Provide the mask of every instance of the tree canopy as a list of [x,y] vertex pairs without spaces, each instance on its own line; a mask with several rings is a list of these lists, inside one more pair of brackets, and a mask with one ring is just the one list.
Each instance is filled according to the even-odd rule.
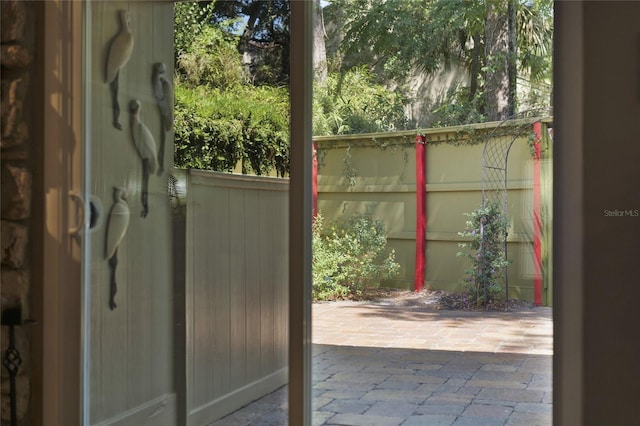
[[[240,166],[242,173],[262,175],[274,171],[281,176],[287,175],[289,170],[289,93],[287,85],[277,83],[284,79],[277,72],[261,74],[275,76],[274,81],[262,81],[243,61],[243,54],[238,47],[244,35],[239,34],[235,18],[231,15],[224,15],[215,7],[221,3],[226,7],[235,2],[176,3],[175,44],[176,48],[175,109],[175,162],[177,167],[206,169],[229,172]],[[224,20],[219,16],[226,16],[229,20]]]
[[[502,120],[517,110],[515,96],[507,101],[511,104],[507,112],[498,111],[501,92],[514,94],[517,80],[528,85],[527,95],[536,95],[538,100],[524,99],[520,102],[524,108],[548,106],[550,102],[551,60],[553,21],[551,0],[394,0],[380,2],[367,0],[332,0],[325,10],[325,19],[333,20],[339,42],[336,57],[342,70],[365,65],[374,70],[382,82],[401,84],[415,69],[430,75],[455,64],[463,67],[469,72],[469,85],[462,89],[475,120],[478,115]],[[460,92],[453,97],[461,101]]]
[[[418,74],[435,75],[454,67],[465,69],[468,79],[462,84],[441,87],[443,95],[429,104],[431,126],[453,125],[504,119],[531,109],[550,108],[551,95],[553,10],[551,0],[326,0],[314,0],[316,17],[314,63],[316,78],[314,86],[314,135],[402,130],[421,125],[408,119],[407,113],[424,94],[409,92],[408,85]],[[280,176],[288,173],[289,141],[289,0],[220,0],[175,4],[176,162],[178,166],[230,171],[240,164],[244,173],[266,174],[275,169]]]

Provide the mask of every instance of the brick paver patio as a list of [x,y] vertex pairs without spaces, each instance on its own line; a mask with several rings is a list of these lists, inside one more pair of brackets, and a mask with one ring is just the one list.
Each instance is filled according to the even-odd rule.
[[[473,425],[551,425],[552,377],[552,313],[550,308],[539,308],[525,312],[478,312],[440,311],[416,307],[401,307],[359,302],[333,302],[313,305],[313,425],[403,425]],[[287,386],[214,423],[218,426],[263,425],[287,425]]]

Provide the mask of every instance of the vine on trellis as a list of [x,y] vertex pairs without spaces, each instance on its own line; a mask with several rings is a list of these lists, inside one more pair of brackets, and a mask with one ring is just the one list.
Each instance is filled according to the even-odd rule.
[[[353,188],[357,182],[357,170],[353,164],[351,149],[357,146],[349,141],[327,141],[322,144],[326,146],[316,148],[315,154],[317,161],[318,167],[324,166],[326,161],[327,152],[332,149],[345,148],[346,153],[342,160],[343,164],[343,175],[347,180],[349,187]],[[388,149],[395,153],[402,148],[403,161],[405,166],[400,176],[400,181],[403,181],[405,176],[404,171],[409,159],[408,147],[414,145],[406,142],[399,142],[392,143],[372,137],[370,140],[374,144],[366,144],[358,145],[357,148],[375,148],[384,151]],[[409,139],[403,135],[402,140]]]
[[464,280],[464,284],[471,299],[476,301],[476,307],[485,306],[496,301],[502,300],[506,295],[501,285],[507,267],[509,263],[506,257],[506,253],[503,247],[507,232],[507,220],[500,206],[494,202],[490,202],[485,206],[465,215],[471,217],[466,223],[466,228],[463,232],[459,232],[460,236],[470,238],[470,242],[459,243],[460,248],[470,248],[473,252],[458,252],[457,256],[469,257],[472,263],[472,268],[467,271],[467,275]]
[[[536,139],[531,126],[533,122],[527,121],[523,123],[503,125],[502,123],[494,128],[478,128],[472,125],[464,126],[457,126],[448,130],[442,127],[442,133],[424,133],[425,143],[433,145],[446,144],[458,147],[485,144],[488,138],[496,139],[511,136],[514,140],[520,137],[526,137],[531,155],[535,154],[534,143]],[[351,188],[356,185],[358,175],[352,161],[353,155],[351,151],[356,145],[350,140],[340,140],[339,135],[335,140],[323,141],[321,146],[317,146],[316,155],[318,166],[322,167],[325,163],[327,152],[333,149],[346,148],[346,153],[343,159],[343,174]],[[363,135],[362,140],[369,143],[356,144],[358,148],[386,150],[390,148],[395,152],[401,148],[403,152],[404,165],[408,164],[409,156],[408,149],[413,147],[415,143],[412,137],[404,133],[393,139]],[[419,128],[414,134],[421,134]],[[404,177],[404,171],[401,176],[401,181]]]

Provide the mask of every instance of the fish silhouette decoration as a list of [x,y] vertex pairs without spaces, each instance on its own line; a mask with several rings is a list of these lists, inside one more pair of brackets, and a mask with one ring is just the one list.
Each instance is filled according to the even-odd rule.
[[131,26],[129,13],[124,10],[119,10],[120,24],[120,30],[112,39],[109,46],[108,55],[106,63],[105,82],[109,84],[111,95],[113,115],[113,126],[117,129],[122,130],[122,126],[119,122],[120,109],[118,99],[118,84],[120,73],[131,57],[134,45],[134,39],[131,30]]

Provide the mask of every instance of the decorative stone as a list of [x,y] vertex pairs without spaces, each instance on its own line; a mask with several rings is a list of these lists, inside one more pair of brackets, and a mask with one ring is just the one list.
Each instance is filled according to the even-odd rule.
[[30,171],[26,168],[10,163],[2,164],[1,177],[2,181],[1,194],[1,215],[2,219],[19,220],[30,218],[32,178]]
[[3,160],[10,161],[24,161],[30,159],[29,154],[27,151],[23,150],[12,150],[8,151],[3,151],[1,155]]
[[30,274],[28,270],[23,269],[19,270],[14,270],[6,267],[2,267],[0,275],[0,282],[2,283],[0,300],[7,298],[15,299],[23,301],[22,308],[22,315],[23,319],[30,318],[29,304],[25,302],[29,300],[28,296],[30,288]]
[[0,9],[2,26],[0,27],[1,39],[2,43],[5,43],[15,41],[22,41],[24,38],[24,31],[26,19],[26,9],[24,1],[16,0],[3,0]]
[[22,76],[15,79],[7,81],[6,80],[1,82],[2,99],[0,107],[1,114],[2,136],[3,138],[12,136],[22,119],[22,115],[23,103],[28,84],[28,80],[26,76]]
[[2,220],[0,228],[0,238],[2,246],[2,257],[1,264],[17,269],[24,265],[26,249],[28,241],[28,228],[23,225],[13,222]]
[[[16,378],[16,388],[17,402],[16,406],[17,410],[17,420],[22,420],[26,414],[28,406],[30,389],[30,383],[29,378],[25,375],[18,375]],[[10,418],[10,406],[9,393],[10,385],[8,379],[3,379],[1,389],[2,389],[1,414],[2,424],[9,424]]]
[[[17,128],[10,137],[2,137],[0,140],[0,146],[2,149],[6,149],[25,144],[28,141],[30,133],[29,132],[29,128],[25,121],[21,121]],[[2,159],[8,159],[4,152]]]
[[[35,34],[35,21],[34,8],[25,0],[2,0],[0,4],[1,23],[0,28],[0,62],[2,69],[0,116],[0,144],[3,164],[0,170],[2,220],[0,226],[0,237],[2,245],[1,299],[18,299],[22,301],[22,318],[29,318],[30,271],[19,268],[28,267],[25,260],[30,229],[21,223],[12,222],[4,219],[22,220],[30,217],[32,175],[23,165],[29,153],[29,121],[23,117],[23,104],[27,108],[34,100],[25,98],[28,91],[29,77],[29,67],[33,62],[33,41]],[[23,361],[18,373],[16,390],[17,396],[17,419],[20,425],[29,424],[30,378],[30,327],[16,327],[16,344]],[[0,392],[0,425],[10,424],[10,406],[8,374],[4,366],[0,365],[2,381]],[[0,330],[1,358],[8,345],[8,327],[4,326]]]
[[23,68],[30,64],[32,59],[32,55],[27,48],[21,45],[3,45],[0,49],[0,53],[1,65],[7,68]]

